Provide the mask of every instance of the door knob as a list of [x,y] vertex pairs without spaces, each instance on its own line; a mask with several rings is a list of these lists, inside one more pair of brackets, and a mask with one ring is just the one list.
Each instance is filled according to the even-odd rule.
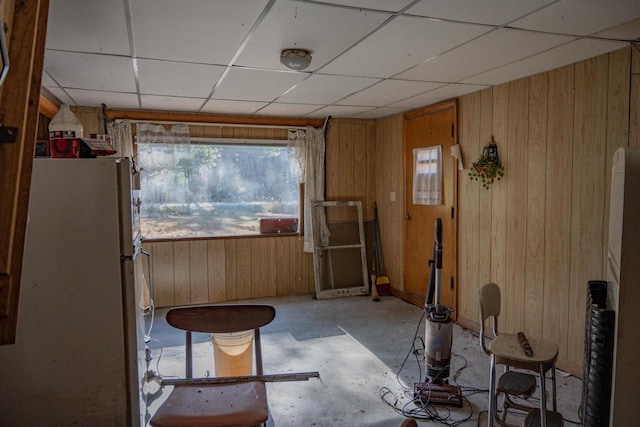
[[410,213],[406,213],[405,215],[405,219],[407,220],[411,220],[412,218],[411,214]]

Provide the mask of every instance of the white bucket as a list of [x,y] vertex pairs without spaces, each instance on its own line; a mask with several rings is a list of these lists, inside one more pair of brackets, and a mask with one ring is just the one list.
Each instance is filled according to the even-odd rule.
[[219,377],[234,376],[243,376],[252,375],[253,371],[253,330],[237,332],[212,334],[211,340],[213,345],[214,351],[215,375]]

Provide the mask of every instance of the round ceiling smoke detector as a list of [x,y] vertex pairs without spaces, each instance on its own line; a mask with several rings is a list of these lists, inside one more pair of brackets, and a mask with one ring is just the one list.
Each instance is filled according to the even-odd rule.
[[280,61],[285,68],[296,71],[300,71],[306,69],[310,64],[312,59],[310,51],[302,49],[286,49],[281,52]]

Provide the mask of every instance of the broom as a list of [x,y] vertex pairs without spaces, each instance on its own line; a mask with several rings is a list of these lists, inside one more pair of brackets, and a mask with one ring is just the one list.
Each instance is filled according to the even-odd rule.
[[384,296],[391,295],[391,286],[389,277],[385,275],[385,270],[382,252],[380,232],[377,208],[377,203],[374,202],[374,227],[377,270],[378,274],[376,281],[376,288],[379,295]]

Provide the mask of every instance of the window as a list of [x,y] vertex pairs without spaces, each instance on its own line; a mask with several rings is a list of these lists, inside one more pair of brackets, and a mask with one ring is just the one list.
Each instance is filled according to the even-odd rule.
[[442,202],[442,164],[442,145],[423,148],[417,148],[413,150],[414,162],[413,199],[413,204],[422,205],[440,205]]
[[[251,235],[260,234],[260,219],[299,218],[299,174],[294,161],[289,158],[286,145],[271,144],[202,143],[192,139],[190,144],[137,143],[138,161],[142,168],[141,197],[141,226],[143,236],[148,239]],[[294,228],[286,231],[297,231],[297,219]]]

